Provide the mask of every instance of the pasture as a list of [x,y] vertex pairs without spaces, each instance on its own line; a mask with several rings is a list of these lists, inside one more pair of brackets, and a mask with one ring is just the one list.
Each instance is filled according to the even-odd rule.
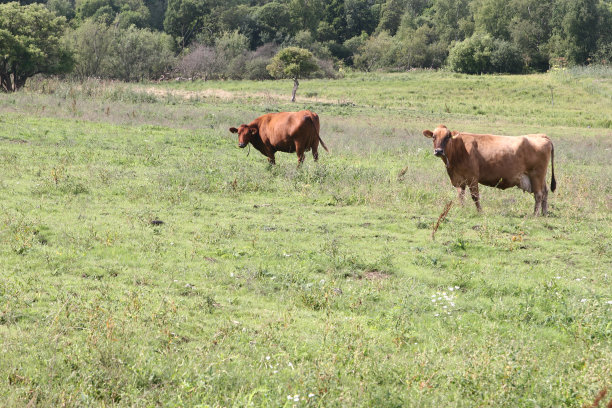
[[[440,72],[393,74],[348,74],[341,80],[302,80],[294,105],[289,102],[292,82],[192,82],[137,84],[35,80],[21,93],[0,95],[0,401],[7,407],[162,406],[402,407],[406,406],[581,407],[612,383],[612,78],[610,69],[580,69],[526,76],[470,76]],[[557,192],[549,195],[549,217],[533,218],[533,196],[516,189],[503,191],[481,186],[482,214],[477,213],[469,197],[464,207],[454,204],[432,239],[432,229],[444,207],[456,195],[440,159],[432,155],[432,143],[420,133],[442,123],[455,130],[504,134],[547,133],[554,142]],[[275,167],[253,148],[248,156],[228,130],[269,111],[311,109],[321,116],[321,136],[332,152],[321,151],[319,164],[308,154],[300,169],[295,155],[277,153]]]

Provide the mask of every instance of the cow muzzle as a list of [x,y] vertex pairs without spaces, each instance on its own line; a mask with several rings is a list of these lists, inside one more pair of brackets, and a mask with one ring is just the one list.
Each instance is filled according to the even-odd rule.
[[438,157],[444,156],[444,150],[440,148],[436,148],[438,149],[434,149],[434,155]]
[[240,143],[237,145],[241,148],[242,148],[246,147],[248,143]]

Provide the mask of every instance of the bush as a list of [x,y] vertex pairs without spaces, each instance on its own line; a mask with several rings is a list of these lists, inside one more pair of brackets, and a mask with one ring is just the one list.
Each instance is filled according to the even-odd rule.
[[112,42],[112,38],[109,27],[104,24],[88,19],[80,26],[75,30],[70,31],[66,36],[67,42],[74,51],[75,65],[73,72],[78,78],[97,77],[105,77],[105,65],[109,56],[109,49]]
[[524,67],[524,62],[519,50],[516,46],[506,41],[494,39],[489,35],[479,34],[474,34],[473,36],[463,41],[457,43],[451,48],[448,60],[450,68],[454,71],[470,74],[491,73],[519,73],[523,71]]
[[74,50],[76,63],[73,71],[76,76],[82,78],[93,76],[97,77],[130,81],[158,78],[174,64],[173,41],[169,35],[132,26],[127,29],[109,27],[102,23],[88,20],[77,29],[67,35],[67,41]]
[[361,69],[367,72],[378,69],[383,69],[392,66],[397,57],[394,54],[394,39],[390,36],[388,32],[384,31],[376,36],[373,36],[367,39],[359,49],[357,54],[353,56],[354,64],[356,68]]
[[174,61],[173,47],[175,43],[169,35],[157,32],[153,32],[148,29],[140,29],[133,26],[125,30],[119,29],[114,30],[114,38],[110,51],[108,76],[114,78],[129,81],[158,78],[172,66]]
[[258,57],[247,61],[245,67],[245,79],[254,80],[267,80],[272,78],[266,68],[270,63],[271,60],[268,58],[264,58]]
[[195,79],[200,78],[206,80],[216,76],[219,70],[217,62],[216,52],[214,48],[206,45],[196,44],[189,53],[183,56],[176,66],[176,70],[179,75],[188,78]]
[[415,30],[411,28],[401,28],[396,37],[395,45],[397,60],[394,65],[398,68],[402,69],[419,68],[440,68],[443,64],[447,56],[447,44],[440,41],[437,31],[427,25],[424,25]]
[[524,61],[519,49],[512,43],[502,40],[496,40],[494,43],[494,48],[491,55],[491,63],[493,71],[501,73],[522,73],[524,69]]

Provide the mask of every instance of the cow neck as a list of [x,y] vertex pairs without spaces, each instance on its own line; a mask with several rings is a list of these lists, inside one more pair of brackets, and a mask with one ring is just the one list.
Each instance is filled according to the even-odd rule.
[[447,167],[447,170],[451,170],[459,165],[462,157],[461,152],[463,150],[463,141],[459,135],[454,138],[450,138],[447,143],[444,150],[446,158],[442,157],[442,159]]
[[264,144],[260,136],[260,128],[258,124],[252,124],[248,126],[257,126],[258,130],[257,134],[251,136],[250,142],[253,146],[253,147],[259,151],[264,154],[266,154],[266,149]]

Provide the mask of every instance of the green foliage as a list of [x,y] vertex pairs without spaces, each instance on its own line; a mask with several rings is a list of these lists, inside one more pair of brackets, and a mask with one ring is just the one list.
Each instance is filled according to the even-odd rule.
[[54,13],[59,16],[64,16],[68,21],[75,17],[75,10],[73,2],[70,0],[48,0],[46,4],[47,8]]
[[163,33],[153,32],[148,29],[139,29],[131,25],[128,29],[117,29],[114,34],[108,58],[108,77],[115,78],[125,81],[134,81],[146,79],[156,79],[169,70],[173,64],[174,54],[173,50],[174,44],[170,36]]
[[416,67],[427,68],[440,68],[446,59],[447,53],[447,48],[438,36],[438,31],[434,28],[424,25],[415,30],[407,28],[402,28],[396,37],[394,45],[396,49],[397,62],[394,64],[399,68],[404,69],[408,69]]
[[386,0],[381,9],[381,16],[377,27],[375,32],[388,31],[391,35],[395,35],[400,25],[402,17],[405,11],[404,1],[400,0]]
[[442,43],[447,45],[454,41],[461,41],[473,34],[474,28],[473,16],[470,11],[470,1],[466,0],[435,0],[432,5],[431,10],[432,13],[428,23],[433,26]]
[[133,25],[140,28],[149,27],[151,19],[150,11],[143,0],[81,0],[77,2],[76,13],[76,17],[83,22],[89,19],[109,25],[114,25],[121,28],[127,28]]
[[34,4],[27,6],[21,6],[15,2],[0,4],[0,91],[9,92],[18,90],[24,85],[27,79],[37,74],[56,74],[68,72],[72,67],[72,55],[62,41],[66,25],[65,17],[59,17],[40,4]]
[[195,36],[202,28],[204,15],[208,12],[209,7],[205,0],[168,0],[168,7],[165,15],[164,24],[164,28],[167,33],[177,38],[181,48],[187,46]]
[[112,29],[102,22],[98,22],[93,19],[88,19],[76,29],[72,30],[67,33],[67,41],[70,45],[74,53],[75,64],[73,73],[79,78],[96,77],[102,77],[106,76],[106,66],[109,57],[113,39]]
[[296,47],[288,47],[279,51],[267,67],[268,72],[275,78],[291,78],[295,80],[307,77],[318,71],[319,67],[313,57],[312,53],[308,50]]
[[359,48],[358,54],[354,56],[354,64],[356,68],[361,69],[367,72],[378,69],[391,66],[395,60],[394,49],[394,41],[387,31],[383,31],[377,35],[369,37]]
[[253,18],[257,24],[257,34],[259,38],[258,44],[261,44],[274,41],[280,43],[294,33],[292,23],[291,25],[290,11],[288,5],[275,1],[271,1],[260,7],[253,13]]
[[371,2],[368,0],[344,0],[344,9],[346,24],[346,30],[343,38],[346,39],[359,35],[362,31],[368,34],[372,33],[376,27],[378,22],[375,17],[375,13],[372,9]]
[[[560,0],[556,6],[553,18],[556,23],[551,40],[551,47],[553,51],[553,56],[566,58],[572,64],[582,64],[586,62],[588,58],[596,52],[597,41],[600,33],[600,11],[605,13],[605,9],[597,6],[601,3],[597,0]],[[602,18],[606,15],[602,13]]]
[[512,8],[511,2],[504,0],[475,0],[472,4],[474,11],[475,28],[479,31],[490,34],[493,38],[497,38],[506,40],[509,39],[509,26],[511,17],[516,12]]
[[523,62],[521,54],[517,47],[510,43],[502,40],[496,40],[487,34],[482,34],[478,33],[461,42],[455,44],[451,51],[448,59],[450,68],[455,71],[469,74],[492,73],[496,72],[501,73],[519,73],[523,71]]
[[74,74],[81,78],[93,76],[131,81],[146,79],[157,79],[174,65],[174,42],[169,35],[145,29],[140,29],[132,25],[128,28],[110,27],[103,23],[89,20],[67,35],[68,41],[75,53],[75,61]]

